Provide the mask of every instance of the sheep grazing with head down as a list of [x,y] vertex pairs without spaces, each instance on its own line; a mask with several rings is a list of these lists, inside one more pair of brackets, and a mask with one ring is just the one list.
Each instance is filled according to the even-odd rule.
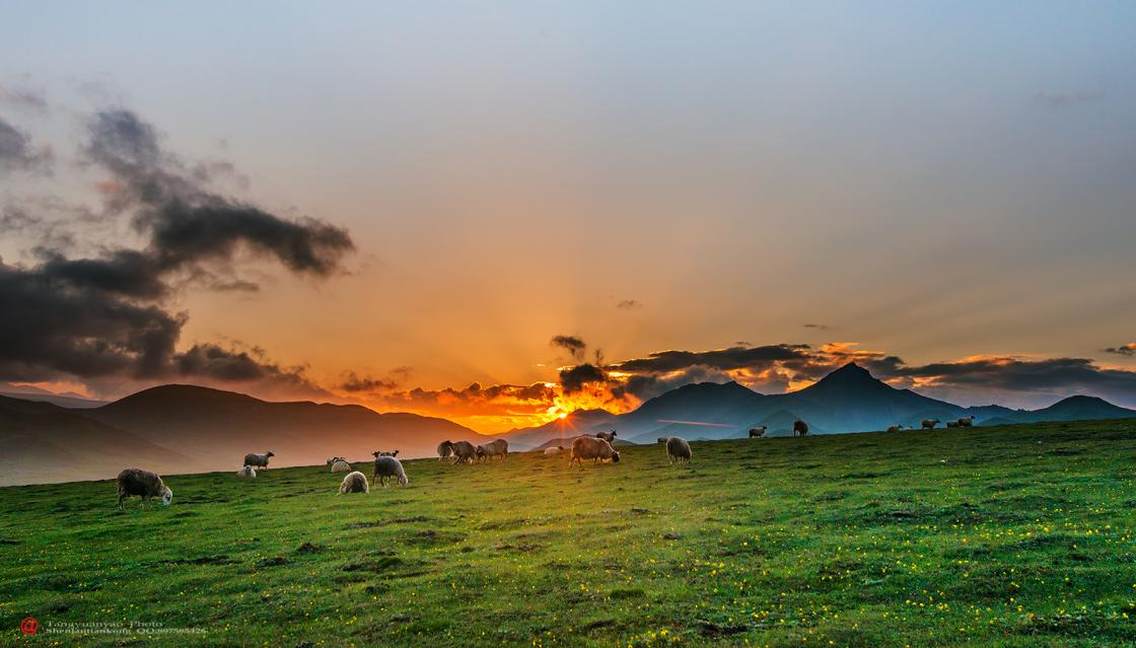
[[330,473],[351,472],[352,468],[345,458],[341,457],[334,457],[327,460],[327,464],[330,468]]
[[670,437],[659,437],[658,442],[665,445],[669,463],[688,463],[692,458],[692,451],[688,442],[684,438],[672,436]]
[[889,433],[894,433],[902,430],[906,427],[901,424],[897,425],[888,426],[887,431]]
[[237,477],[244,479],[256,479],[256,471],[253,466],[245,465],[236,473]]
[[124,499],[131,496],[140,496],[142,507],[151,498],[161,498],[163,506],[168,506],[172,501],[172,490],[166,486],[160,476],[153,472],[136,468],[128,468],[120,472],[116,478],[118,493],[118,507],[122,509]]
[[503,439],[498,439],[489,443],[476,446],[475,450],[478,460],[483,460],[487,461],[495,457],[499,457],[503,460],[507,459],[508,453],[508,442]]
[[793,429],[794,436],[806,436],[809,431],[809,425],[805,421],[801,419],[794,420]]
[[560,454],[564,449],[563,447],[559,446],[550,447],[545,449],[543,453],[546,456],[552,456]]
[[972,427],[974,418],[972,415],[967,417],[962,417],[957,420],[957,427]]
[[243,465],[253,466],[257,468],[267,469],[270,457],[275,456],[273,452],[269,451],[262,454],[260,453],[249,453],[245,455],[244,461]]
[[946,427],[949,428],[956,428],[960,427],[959,422],[957,421],[947,421],[946,423]]
[[767,426],[764,425],[753,428],[751,428],[748,433],[749,438],[761,438],[765,436],[767,430]]
[[357,471],[353,471],[346,475],[341,483],[338,494],[359,493],[369,493],[369,485],[364,473]]
[[398,459],[391,455],[376,455],[374,464],[373,479],[386,488],[386,478],[396,478],[400,485],[406,486],[409,481],[402,465]]
[[[467,441],[460,441],[456,442],[446,441],[441,444],[448,448],[448,453],[444,456],[452,456],[452,462],[456,464],[459,463],[473,463],[477,456],[476,447],[471,443]],[[439,450],[443,447],[439,445]]]
[[612,429],[608,432],[595,433],[595,437],[606,441],[610,444],[614,445],[614,440],[617,435],[616,429]]
[[601,460],[610,460],[614,463],[620,462],[620,453],[614,449],[608,441],[595,437],[581,436],[574,439],[572,447],[572,452],[569,465],[575,462],[582,464],[583,459],[592,459],[594,464]]
[[925,430],[931,429],[933,430],[940,420],[936,418],[932,419],[923,419],[921,423],[921,428]]
[[437,447],[437,453],[440,461],[444,460],[452,456],[453,452],[453,443],[447,440],[441,442]]

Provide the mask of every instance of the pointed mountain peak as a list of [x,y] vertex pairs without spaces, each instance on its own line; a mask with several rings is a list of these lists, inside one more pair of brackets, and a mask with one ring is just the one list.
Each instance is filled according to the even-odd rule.
[[818,382],[818,384],[827,383],[833,383],[850,384],[854,383],[879,382],[870,373],[868,370],[860,366],[854,362],[850,362],[827,375]]

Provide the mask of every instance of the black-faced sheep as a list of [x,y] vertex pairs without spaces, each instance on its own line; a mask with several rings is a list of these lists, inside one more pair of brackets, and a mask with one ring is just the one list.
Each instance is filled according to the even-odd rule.
[[172,490],[166,486],[160,476],[153,472],[135,468],[128,468],[120,472],[116,478],[118,493],[118,507],[122,509],[124,499],[131,496],[140,496],[142,506],[151,498],[160,497],[163,505],[168,506],[172,501]]
[[610,444],[614,444],[614,440],[617,435],[616,429],[613,429],[608,432],[603,432],[595,434],[595,437],[606,441]]
[[972,427],[974,418],[972,415],[967,417],[962,417],[957,420],[958,427]]
[[794,436],[806,436],[809,431],[809,425],[804,420],[798,419],[794,421],[793,430]]
[[354,471],[347,474],[344,478],[339,489],[339,494],[358,493],[369,493],[369,485],[365,476],[362,472]]
[[236,473],[237,477],[245,479],[256,479],[256,471],[253,466],[245,465]]
[[761,438],[765,436],[768,427],[764,425],[749,429],[748,434],[749,438]]
[[582,436],[574,439],[572,447],[572,453],[569,465],[577,461],[582,467],[582,459],[592,459],[594,463],[608,459],[617,464],[620,460],[620,453],[614,449],[608,441],[595,437]]
[[688,442],[684,438],[672,436],[670,437],[659,437],[658,442],[665,445],[669,462],[688,463],[692,458],[692,451]]
[[392,451],[376,451],[371,454],[376,457],[383,456],[397,457],[399,450]]
[[396,478],[400,484],[404,486],[408,484],[408,479],[400,461],[394,457],[389,455],[381,455],[376,457],[374,465],[373,479],[377,480],[381,485],[385,487],[387,478]]
[[273,452],[269,451],[263,454],[257,453],[249,453],[245,455],[244,461],[244,465],[248,465],[264,469],[268,469],[269,459],[274,456],[275,456]]
[[923,419],[921,423],[921,428],[925,430],[934,429],[936,425],[941,421],[936,418],[932,419]]
[[503,461],[507,458],[508,452],[508,444],[506,440],[502,439],[498,439],[489,443],[476,446],[475,450],[478,460],[488,460],[499,456]]
[[902,430],[906,427],[901,424],[897,425],[888,426],[887,431],[889,433],[894,433]]

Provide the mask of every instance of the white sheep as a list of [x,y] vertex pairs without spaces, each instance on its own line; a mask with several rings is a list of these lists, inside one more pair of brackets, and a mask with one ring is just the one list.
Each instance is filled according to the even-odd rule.
[[608,459],[617,464],[620,460],[620,453],[614,449],[608,441],[595,437],[581,436],[573,439],[572,452],[569,465],[575,462],[582,464],[582,459],[593,459],[593,463]]
[[255,468],[250,465],[244,465],[236,474],[237,478],[249,479],[255,479],[257,474]]
[[544,450],[543,453],[546,456],[552,456],[560,454],[564,449],[560,446],[555,446],[553,447],[549,447]]
[[362,472],[354,471],[345,476],[339,489],[339,494],[356,493],[369,493],[369,485],[365,476]]

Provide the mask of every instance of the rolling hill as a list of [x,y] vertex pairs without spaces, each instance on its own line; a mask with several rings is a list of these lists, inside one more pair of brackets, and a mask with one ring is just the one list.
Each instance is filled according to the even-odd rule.
[[403,456],[432,456],[440,440],[482,439],[476,432],[445,419],[402,413],[379,413],[358,405],[317,404],[310,402],[268,402],[242,394],[188,385],[167,385],[148,389],[95,409],[70,410],[48,403],[6,398],[0,399],[0,433],[6,448],[17,448],[4,454],[5,484],[113,477],[122,468],[132,464],[162,472],[189,472],[238,469],[246,452],[274,451],[273,465],[285,466],[318,463],[336,454],[358,461],[369,459],[371,451],[399,449]]

